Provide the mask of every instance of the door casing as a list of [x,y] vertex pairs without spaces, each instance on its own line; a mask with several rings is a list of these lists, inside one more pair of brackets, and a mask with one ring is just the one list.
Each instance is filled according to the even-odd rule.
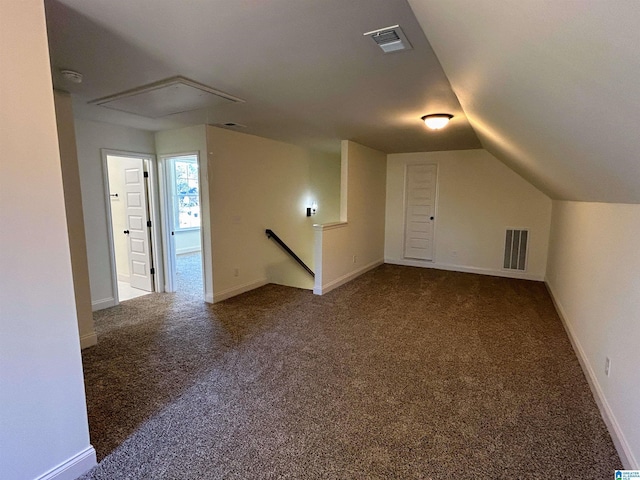
[[171,172],[171,160],[180,157],[195,156],[197,160],[199,177],[198,176],[200,214],[201,218],[200,233],[203,282],[203,296],[206,302],[207,279],[205,257],[205,230],[206,226],[204,213],[205,209],[203,203],[203,190],[206,186],[202,183],[207,179],[203,176],[200,152],[183,152],[159,156],[158,165],[160,193],[160,206],[162,221],[161,229],[164,246],[163,257],[165,267],[164,276],[165,292],[175,292],[177,287],[176,282],[176,252],[174,232],[174,211],[171,198],[172,192],[170,184],[173,180]]
[[412,163],[405,166],[404,208],[403,245],[403,258],[412,260],[433,261],[435,257],[435,230],[438,181],[437,183],[438,168],[437,164],[421,163]]

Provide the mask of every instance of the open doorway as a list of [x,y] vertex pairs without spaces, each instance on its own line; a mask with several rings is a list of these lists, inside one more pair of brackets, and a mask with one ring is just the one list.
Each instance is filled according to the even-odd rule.
[[105,176],[109,198],[109,229],[111,240],[112,280],[114,291],[117,295],[117,302],[124,301],[151,293],[158,290],[154,276],[157,260],[154,256],[154,235],[152,235],[152,211],[154,203],[151,196],[152,186],[150,179],[153,157],[132,153],[109,151],[104,150],[103,159],[106,172]]
[[202,225],[199,158],[198,153],[186,153],[161,157],[160,163],[163,174],[162,188],[163,192],[162,210],[164,238],[167,247],[165,251],[165,291],[176,292],[198,296],[203,296]]

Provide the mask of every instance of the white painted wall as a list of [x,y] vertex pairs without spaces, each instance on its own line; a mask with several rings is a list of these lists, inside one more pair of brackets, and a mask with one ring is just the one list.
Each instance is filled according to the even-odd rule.
[[63,464],[70,468],[54,478],[62,480],[75,478],[95,464],[95,452],[89,443],[89,436],[69,245],[46,32],[43,1],[39,0],[11,0],[0,3],[0,103],[3,114],[0,118],[0,142],[5,160],[0,165],[0,260],[2,274],[0,281],[0,477],[8,479],[34,479]]
[[[127,236],[123,233],[127,228],[127,221],[125,171],[126,168],[136,168],[139,164],[139,160],[123,157],[107,155],[107,159],[110,199],[112,229],[114,245],[114,254],[116,265],[116,270],[119,281],[130,282],[128,242]],[[117,197],[111,195],[117,194]]]
[[[548,241],[551,216],[551,200],[485,150],[463,150],[445,152],[394,154],[388,156],[385,249],[385,261],[390,263],[439,268],[477,273],[543,280],[546,268]],[[405,165],[413,163],[425,163],[438,165],[438,189],[435,220],[434,262],[403,259]],[[525,227],[529,229],[529,247],[527,272],[523,273],[503,270],[505,227]]]
[[202,238],[203,240],[201,249],[204,268],[205,298],[206,302],[213,302],[213,278],[211,268],[205,267],[212,264],[210,209],[210,203],[211,199],[208,180],[210,172],[207,160],[207,132],[204,124],[190,127],[160,132],[155,133],[155,146],[158,159],[165,155],[178,155],[188,153],[198,153],[199,159],[199,176]]
[[[640,236],[640,205],[587,203],[554,201],[546,281],[571,337],[586,374],[600,404],[626,468],[640,469],[640,350],[640,252],[638,240]],[[604,376],[605,357],[611,358],[610,377]]]
[[[446,75],[470,123],[484,147],[551,197],[557,199],[627,203],[640,203],[640,161],[640,143],[638,106],[640,102],[638,47],[640,43],[640,8],[636,0],[598,1],[485,0],[481,1],[459,0],[434,1],[408,0]],[[613,113],[615,121],[593,121],[597,118],[606,118]]]
[[174,234],[177,255],[201,251],[201,233],[200,229],[187,229],[189,230],[175,231],[175,236]]
[[72,104],[71,95],[55,91],[54,96],[62,172],[65,206],[74,284],[74,292],[81,346],[85,348],[97,344],[97,337],[94,325],[91,301],[90,284],[87,255],[80,180],[76,144]]
[[82,193],[83,208],[93,310],[114,306],[115,296],[112,286],[111,275],[111,262],[109,250],[108,226],[105,186],[101,149],[118,150],[137,153],[154,154],[155,147],[153,133],[146,131],[99,122],[76,119],[75,124],[78,156]]
[[342,142],[341,163],[341,191],[340,222],[315,226],[315,246],[314,253],[316,268],[316,276],[313,293],[323,294],[345,283],[372,268],[382,263],[384,258],[385,215],[386,154],[347,140]]
[[[215,301],[223,299],[269,282],[304,288],[313,288],[312,278],[274,242],[266,238],[265,229],[271,229],[285,241],[302,260],[313,269],[313,223],[339,220],[338,208],[340,164],[338,156],[320,153],[282,142],[208,126],[207,132],[213,254],[213,268]],[[318,203],[318,214],[306,218],[306,206],[314,198]]]

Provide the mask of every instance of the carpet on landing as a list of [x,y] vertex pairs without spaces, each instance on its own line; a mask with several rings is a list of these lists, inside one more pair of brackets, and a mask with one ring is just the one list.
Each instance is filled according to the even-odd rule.
[[91,437],[101,462],[82,479],[168,479],[347,478],[352,479],[537,478],[608,479],[621,464],[562,325],[543,283],[435,270],[384,265],[323,296],[272,284],[214,305],[204,304],[200,293],[152,294],[94,314],[99,344],[83,351],[83,358]]

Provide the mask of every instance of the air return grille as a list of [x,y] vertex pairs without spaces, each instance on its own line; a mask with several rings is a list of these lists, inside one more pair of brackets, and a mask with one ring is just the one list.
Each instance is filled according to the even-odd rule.
[[385,53],[389,53],[402,50],[412,49],[412,47],[401,28],[397,25],[392,26],[365,33],[364,36],[370,36],[374,41]]
[[507,229],[506,231],[504,257],[504,269],[524,271],[526,266],[529,232],[525,229]]
[[381,45],[388,44],[386,43],[396,42],[400,40],[400,38],[395,30],[388,30],[386,31],[380,32],[372,37],[376,44]]

